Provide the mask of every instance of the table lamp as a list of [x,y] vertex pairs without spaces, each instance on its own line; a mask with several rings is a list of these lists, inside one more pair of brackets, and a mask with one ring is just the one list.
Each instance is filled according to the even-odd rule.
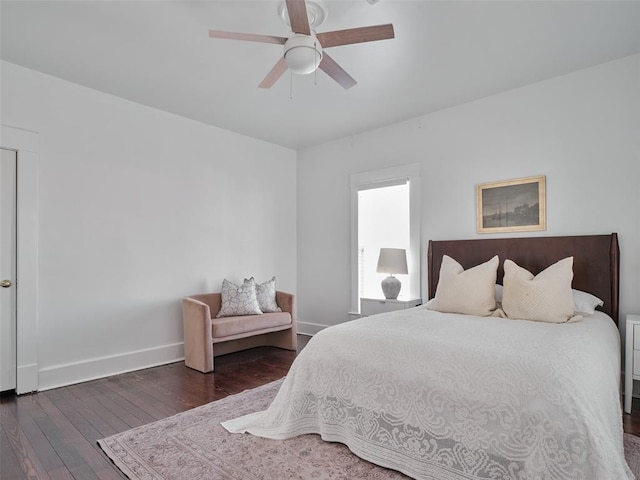
[[381,248],[376,271],[379,273],[387,273],[390,275],[384,279],[381,284],[382,290],[386,299],[397,299],[399,293],[401,289],[401,283],[393,274],[408,274],[406,255],[406,250],[394,248]]

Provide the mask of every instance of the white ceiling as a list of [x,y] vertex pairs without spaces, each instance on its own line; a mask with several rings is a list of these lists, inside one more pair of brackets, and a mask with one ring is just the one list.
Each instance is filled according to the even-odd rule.
[[2,59],[111,94],[206,123],[295,149],[358,133],[640,52],[640,1],[549,1],[415,1],[383,0],[372,6],[366,0],[325,1],[329,15],[318,32],[393,22],[396,39],[334,48],[327,51],[359,84],[346,91],[321,71],[307,76],[285,74],[270,91],[256,87],[280,57],[282,46],[207,38],[209,29],[287,36],[288,28],[278,15],[279,1],[112,1],[2,0],[0,4]]

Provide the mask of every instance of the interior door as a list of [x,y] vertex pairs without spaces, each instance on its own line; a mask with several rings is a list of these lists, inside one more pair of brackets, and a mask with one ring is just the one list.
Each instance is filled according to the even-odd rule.
[[0,149],[1,154],[0,169],[0,324],[0,391],[16,389],[16,364],[17,360],[16,343],[17,339],[16,334],[16,245],[16,180],[17,154],[14,150]]

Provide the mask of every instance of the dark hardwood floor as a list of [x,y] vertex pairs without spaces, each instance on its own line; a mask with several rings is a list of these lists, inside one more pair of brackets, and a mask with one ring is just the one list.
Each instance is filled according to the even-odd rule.
[[[126,478],[111,463],[96,444],[98,439],[169,416],[280,378],[287,373],[297,353],[269,347],[262,347],[216,358],[216,372],[205,375],[185,367],[182,362],[148,369],[19,397],[12,394],[3,394],[0,408],[0,480],[38,479],[98,479],[102,480]],[[634,399],[634,414],[624,416],[624,431],[640,435],[640,399]],[[308,337],[300,336],[300,349],[305,345]]]

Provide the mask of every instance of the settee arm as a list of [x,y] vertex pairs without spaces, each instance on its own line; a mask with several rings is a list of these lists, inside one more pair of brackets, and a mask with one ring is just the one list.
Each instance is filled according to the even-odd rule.
[[182,302],[183,306],[183,320],[184,338],[185,364],[189,367],[205,373],[210,372],[214,370],[213,356],[213,347],[211,313],[209,305],[193,298],[185,297]]
[[276,301],[277,305],[281,308],[283,312],[287,312],[291,314],[292,321],[295,325],[296,321],[296,300],[295,295],[277,290],[276,295]]
[[291,316],[292,323],[291,324],[291,328],[285,335],[284,342],[276,345],[290,350],[297,350],[297,317],[296,296],[292,294],[280,291],[276,291],[276,302],[283,312],[288,312]]

